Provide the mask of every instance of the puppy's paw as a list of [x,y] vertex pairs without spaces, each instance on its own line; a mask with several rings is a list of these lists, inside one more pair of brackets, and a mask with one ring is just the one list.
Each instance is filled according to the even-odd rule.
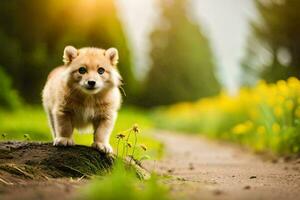
[[72,138],[62,137],[56,137],[53,143],[54,146],[74,146],[75,144]]
[[113,153],[113,150],[110,144],[106,144],[98,142],[94,142],[92,145],[92,147],[97,149],[105,153],[109,154]]

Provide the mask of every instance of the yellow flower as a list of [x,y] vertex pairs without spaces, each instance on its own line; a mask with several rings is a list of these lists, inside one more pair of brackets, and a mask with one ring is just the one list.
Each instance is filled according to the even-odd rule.
[[281,95],[280,94],[277,98],[278,103],[280,104],[284,103],[285,99],[285,97]]
[[279,133],[281,129],[280,125],[278,123],[274,123],[272,126],[272,131],[275,133]]
[[264,126],[260,126],[257,128],[257,132],[262,135],[266,133],[266,128]]
[[238,135],[246,133],[250,131],[250,130],[253,126],[253,125],[251,121],[247,121],[247,122],[239,124],[234,127],[233,127],[232,131],[233,133]]
[[300,107],[298,107],[295,112],[295,116],[298,118],[300,118]]
[[233,133],[239,135],[245,133],[247,131],[247,127],[243,124],[239,124],[235,126],[232,130]]
[[287,108],[290,112],[292,110],[294,106],[294,102],[292,100],[288,100],[288,102],[287,100],[285,104]]
[[147,151],[147,146],[142,144],[140,144],[140,147],[145,151]]
[[126,135],[122,133],[119,133],[116,137],[117,139],[121,139],[125,138]]
[[290,77],[288,80],[288,86],[293,89],[299,89],[300,83],[299,85],[299,80],[298,79],[294,77]]
[[277,87],[279,91],[282,95],[287,96],[289,93],[289,89],[286,82],[282,80],[279,80],[277,83]]
[[139,128],[137,124],[134,124],[132,129],[135,133],[139,133],[139,131],[140,133]]
[[258,113],[257,109],[252,109],[249,111],[250,113],[249,112],[251,119],[257,119],[259,117],[259,113]]
[[274,115],[278,118],[282,116],[283,115],[283,111],[281,107],[277,106],[274,108]]
[[252,129],[253,125],[253,123],[249,120],[247,121],[246,121],[245,125],[247,126],[248,130]]
[[266,100],[268,105],[270,106],[274,106],[276,102],[274,98],[269,98]]

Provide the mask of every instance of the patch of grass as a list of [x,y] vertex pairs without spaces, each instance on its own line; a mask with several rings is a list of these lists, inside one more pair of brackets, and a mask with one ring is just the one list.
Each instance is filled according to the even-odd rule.
[[81,191],[79,199],[92,199],[120,200],[118,199],[135,200],[137,199],[142,200],[150,200],[154,199],[167,200],[169,199],[169,190],[161,184],[159,182],[156,176],[153,174],[149,180],[141,180],[137,178],[134,172],[127,169],[121,162],[117,162],[117,163],[110,175],[103,177],[98,177],[93,180]]
[[[11,140],[52,141],[52,138],[45,113],[41,107],[33,107],[25,106],[18,110],[14,111],[8,111],[0,110],[0,140]],[[118,140],[116,136],[121,132],[130,128],[137,123],[140,129],[139,142],[148,147],[147,153],[141,148],[136,148],[135,155],[137,159],[143,158],[145,154],[150,156],[152,158],[157,158],[161,156],[162,152],[162,144],[153,138],[153,137],[149,130],[154,126],[147,112],[134,108],[123,108],[119,113],[118,119],[111,137],[111,143],[115,151],[116,151]],[[75,143],[89,146],[92,144],[93,138],[92,129],[89,134],[84,133],[82,134],[75,131],[74,135]],[[129,142],[133,143],[135,138],[131,138]]]
[[41,107],[30,107],[26,106],[19,109],[15,111],[6,111],[0,110],[0,133],[6,135],[0,139],[15,140],[24,140],[27,135],[34,141],[50,141],[52,138],[47,122],[46,115]]

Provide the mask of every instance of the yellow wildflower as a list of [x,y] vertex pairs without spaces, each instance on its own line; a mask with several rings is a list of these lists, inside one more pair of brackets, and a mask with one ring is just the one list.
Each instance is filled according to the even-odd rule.
[[276,106],[274,109],[274,115],[278,118],[282,116],[283,115],[283,111],[281,107],[280,106]]
[[252,129],[253,125],[252,121],[248,120],[249,121],[246,121],[245,125],[247,126],[248,130]]
[[239,135],[245,133],[247,131],[247,127],[243,124],[239,124],[235,126],[232,130],[233,133]]
[[238,135],[246,133],[250,131],[250,130],[253,126],[253,125],[251,121],[247,121],[247,122],[239,124],[234,127],[233,127],[232,131],[233,133]]
[[292,84],[299,85],[300,84],[299,80],[295,77],[289,77],[288,80],[288,84]]
[[258,113],[257,109],[252,109],[249,111],[250,113],[249,112],[251,119],[257,119],[259,116],[259,111]]
[[277,87],[280,93],[284,95],[285,96],[287,96],[289,93],[289,89],[286,82],[282,80],[279,80],[277,83]]
[[288,80],[288,86],[293,89],[299,89],[300,84],[298,79],[294,77],[290,77]]
[[132,129],[135,133],[139,133],[139,131],[140,133],[139,128],[137,124],[134,124]]
[[279,133],[281,129],[280,125],[278,123],[274,123],[272,126],[272,131],[275,133]]
[[262,135],[266,133],[266,128],[264,126],[260,126],[257,128],[257,132]]
[[145,151],[147,151],[147,146],[142,144],[140,144],[140,147]]
[[300,118],[300,107],[298,107],[295,112],[295,116],[298,118]]
[[276,102],[274,98],[270,97],[272,98],[269,98],[266,100],[268,105],[270,106],[274,106]]
[[281,95],[280,94],[277,98],[278,103],[280,104],[284,103],[285,99],[285,97]]
[[125,138],[126,135],[122,133],[119,133],[116,137],[117,139],[121,139]]
[[294,102],[292,100],[288,100],[288,102],[287,100],[285,104],[289,112],[290,111],[292,110],[294,106]]

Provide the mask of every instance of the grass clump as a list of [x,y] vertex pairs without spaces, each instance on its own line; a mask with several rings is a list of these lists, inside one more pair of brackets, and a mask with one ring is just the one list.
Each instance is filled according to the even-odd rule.
[[121,161],[118,161],[110,174],[104,177],[97,177],[88,184],[80,193],[80,199],[95,199],[117,200],[121,199],[132,200],[150,200],[154,199],[167,200],[169,199],[169,193],[168,189],[163,186],[154,174],[149,180],[142,180],[136,177],[135,173],[131,170],[126,167]]

